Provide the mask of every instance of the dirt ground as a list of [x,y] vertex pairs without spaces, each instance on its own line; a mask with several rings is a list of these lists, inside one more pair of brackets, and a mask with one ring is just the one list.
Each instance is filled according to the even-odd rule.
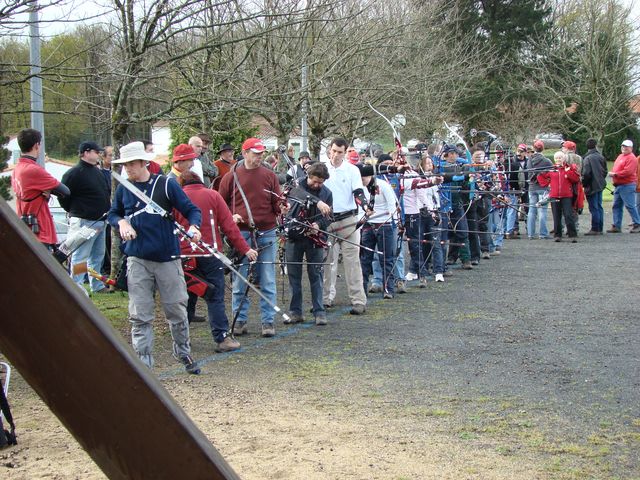
[[[373,295],[366,316],[348,316],[344,299],[330,313],[327,327],[278,325],[278,335],[272,339],[260,339],[256,317],[250,323],[250,334],[241,338],[242,351],[231,354],[215,354],[207,325],[195,324],[192,330],[193,353],[203,365],[203,375],[187,376],[171,358],[167,330],[158,321],[157,373],[163,384],[243,479],[640,479],[640,299],[637,293],[640,236],[625,234],[580,238],[578,244],[526,239],[506,241],[502,256],[489,259],[469,273],[454,267],[454,276],[445,284],[430,283],[425,290],[412,285],[409,293],[386,302]],[[18,429],[19,445],[0,452],[0,479],[92,479],[104,477],[94,463],[15,371],[9,395]],[[582,228],[587,228],[588,214],[581,217]]]

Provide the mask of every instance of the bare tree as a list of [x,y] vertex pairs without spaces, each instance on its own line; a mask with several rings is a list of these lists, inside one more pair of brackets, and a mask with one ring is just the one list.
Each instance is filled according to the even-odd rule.
[[600,141],[616,134],[632,125],[633,120],[629,113],[629,103],[633,96],[634,87],[640,79],[640,59],[630,8],[615,0],[570,0],[560,4],[555,11],[555,30],[547,45],[548,58],[540,63],[537,76],[549,99],[564,116],[574,134],[583,133]]

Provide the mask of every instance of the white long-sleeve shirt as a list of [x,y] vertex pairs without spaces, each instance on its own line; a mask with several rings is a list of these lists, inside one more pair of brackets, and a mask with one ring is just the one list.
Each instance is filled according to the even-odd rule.
[[[380,179],[375,179],[377,190],[374,200],[374,212],[367,221],[370,223],[387,223],[397,219],[397,209],[398,205],[396,196],[390,184],[384,180]],[[366,200],[370,201],[370,194],[367,188],[364,189]]]

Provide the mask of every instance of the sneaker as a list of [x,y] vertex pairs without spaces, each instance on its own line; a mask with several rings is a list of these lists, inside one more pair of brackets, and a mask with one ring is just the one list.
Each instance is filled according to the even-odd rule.
[[491,256],[489,252],[482,252],[482,259],[487,259],[487,260],[491,258]]
[[300,314],[290,312],[288,315],[289,318],[284,320],[283,323],[286,324],[291,324],[300,323],[304,322],[304,317]]
[[241,345],[238,341],[234,339],[230,336],[225,336],[224,341],[216,343],[215,351],[221,353],[229,352],[234,351],[239,349]]
[[556,242],[562,242],[562,238],[560,237],[555,237],[554,240]]
[[352,315],[361,315],[365,313],[365,306],[360,304],[356,304],[358,305],[353,305],[349,313]]
[[385,292],[383,296],[383,299],[392,299],[394,298],[393,294],[389,293],[390,292]]
[[462,268],[465,270],[472,270],[473,268],[472,263],[469,261],[465,261],[467,262],[463,262]]
[[620,228],[619,228],[614,225],[612,225],[611,228],[606,231],[608,233],[621,233],[621,232]]
[[418,279],[418,275],[414,273],[410,272],[406,274],[405,279],[407,281],[412,281]]
[[320,313],[315,316],[315,324],[318,326],[322,326],[327,325],[327,319],[325,314],[324,313]]
[[435,282],[444,282],[445,280],[443,274],[436,274],[435,277]]
[[234,336],[238,336],[243,335],[248,333],[248,328],[245,322],[236,322],[232,332]]
[[271,337],[275,336],[275,326],[272,324],[262,324],[262,337]]
[[190,355],[187,355],[179,358],[180,362],[185,366],[185,372],[196,375],[201,374],[201,370],[197,363]]
[[479,260],[472,260],[471,263],[472,266],[478,266],[479,264]]
[[630,231],[630,233],[640,233],[640,224],[634,224]]
[[382,291],[382,286],[377,284],[371,284],[368,289],[368,292],[371,293],[381,293]]
[[327,303],[323,303],[323,307],[326,309],[329,309],[333,307],[333,302],[331,301]]
[[395,284],[396,291],[400,294],[407,293],[406,285],[404,281],[400,280],[397,280]]
[[426,288],[427,286],[427,278],[425,277],[421,277],[419,280],[419,288]]

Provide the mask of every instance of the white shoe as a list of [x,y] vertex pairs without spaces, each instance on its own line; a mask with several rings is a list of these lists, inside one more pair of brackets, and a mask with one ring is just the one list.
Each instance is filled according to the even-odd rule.
[[405,277],[405,280],[408,281],[412,281],[418,279],[418,275],[414,273],[408,272]]
[[443,274],[436,274],[435,277],[435,282],[445,282]]

